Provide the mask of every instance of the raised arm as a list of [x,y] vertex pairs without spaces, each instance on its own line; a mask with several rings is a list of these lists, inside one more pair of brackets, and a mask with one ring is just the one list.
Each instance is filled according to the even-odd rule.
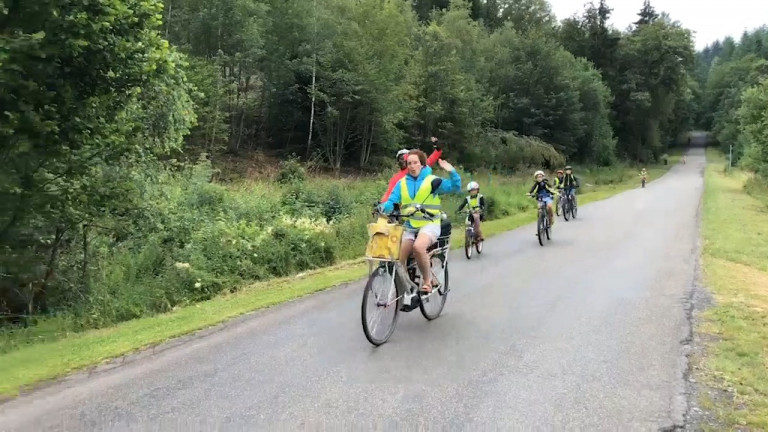
[[435,164],[440,158],[442,154],[442,150],[437,148],[430,154],[430,155],[427,160],[427,166],[433,167]]
[[434,149],[434,150],[428,158],[427,161],[427,166],[432,167],[440,158],[442,154],[442,147],[438,142],[437,138],[433,137],[431,139]]
[[460,176],[454,167],[449,163],[441,159],[439,162],[440,166],[449,173],[449,178],[447,179],[444,178],[440,186],[437,191],[438,194],[446,194],[457,193],[461,191],[461,180]]

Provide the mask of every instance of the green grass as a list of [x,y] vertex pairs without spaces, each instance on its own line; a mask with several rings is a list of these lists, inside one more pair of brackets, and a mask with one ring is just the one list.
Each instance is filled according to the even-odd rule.
[[[716,305],[706,311],[697,331],[714,336],[706,347],[706,356],[696,359],[698,380],[712,387],[724,390],[733,389],[732,395],[712,397],[710,392],[701,392],[701,405],[716,415],[723,428],[749,430],[768,430],[768,195],[750,195],[744,187],[749,181],[749,175],[734,169],[727,174],[723,168],[726,160],[718,150],[710,149],[707,153],[708,162],[704,200],[702,228],[704,247],[702,258],[705,282],[715,297]],[[766,190],[754,186],[750,189]]]
[[[359,259],[335,266],[304,273],[300,276],[277,279],[251,285],[235,293],[218,296],[211,300],[180,308],[171,312],[125,322],[103,329],[68,334],[57,340],[48,340],[22,347],[0,355],[0,396],[12,396],[39,383],[60,377],[72,372],[97,365],[103,361],[156,345],[173,338],[207,328],[252,311],[271,306],[366,277],[367,264]],[[490,194],[496,194],[498,200],[513,200],[506,203],[505,208],[519,207],[520,211],[509,216],[484,223],[484,235],[488,238],[535,221],[533,205],[522,195],[529,183],[527,179],[500,178],[491,181]],[[583,204],[604,199],[616,194],[639,186],[638,171],[622,166],[621,172],[606,174],[602,171],[582,174],[582,189],[578,203]],[[673,159],[668,166],[649,167],[650,181],[658,178],[675,164]],[[463,230],[453,230],[452,248],[463,248]],[[518,197],[509,191],[520,192]],[[446,204],[447,211],[452,209]]]

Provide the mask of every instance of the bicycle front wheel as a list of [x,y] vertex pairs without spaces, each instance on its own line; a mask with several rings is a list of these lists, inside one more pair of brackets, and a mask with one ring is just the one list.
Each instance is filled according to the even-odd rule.
[[464,247],[465,251],[465,255],[467,259],[471,259],[472,254],[473,236],[470,230],[465,231],[465,243]]
[[378,346],[386,343],[393,333],[397,322],[402,301],[393,278],[394,264],[380,266],[370,275],[363,294],[361,313],[362,327],[367,340],[373,345]]
[[570,217],[569,215],[571,210],[570,209],[570,203],[569,203],[567,198],[564,198],[563,207],[563,216],[565,221],[568,221]]
[[545,218],[544,216],[540,211],[537,223],[537,234],[538,240],[541,246],[544,246],[545,224]]
[[448,285],[449,281],[448,274],[448,265],[445,257],[439,256],[433,256],[431,259],[431,265],[432,277],[436,279],[438,283],[438,287],[434,288],[430,294],[421,296],[419,305],[422,315],[428,320],[435,320],[441,313],[445,304],[449,290]]

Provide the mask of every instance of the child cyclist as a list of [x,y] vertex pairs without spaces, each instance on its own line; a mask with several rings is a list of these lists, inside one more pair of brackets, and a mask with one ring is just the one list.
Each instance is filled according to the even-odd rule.
[[[554,188],[559,189],[561,190],[564,179],[564,173],[563,169],[558,169],[556,172],[556,176],[554,180]],[[560,196],[558,195],[556,199],[555,206],[558,211],[558,216],[559,214]]]
[[565,191],[565,196],[568,196],[572,198],[573,205],[576,206],[576,200],[575,189],[577,189],[581,186],[579,180],[573,173],[572,167],[569,165],[565,167],[565,173],[562,182],[557,186]]
[[539,170],[534,173],[535,182],[527,195],[540,198],[545,202],[551,225],[554,225],[555,221],[553,214],[552,204],[554,196],[558,193],[550,187],[543,171]]
[[[469,206],[469,213],[467,219],[468,222],[472,223],[477,234],[477,241],[483,241],[483,237],[481,229],[481,221],[485,221],[486,202],[483,196],[479,192],[480,187],[478,183],[472,180],[467,186],[467,189],[469,194],[459,207],[456,212],[459,213],[467,206]],[[479,215],[474,214],[475,211],[480,211]]]

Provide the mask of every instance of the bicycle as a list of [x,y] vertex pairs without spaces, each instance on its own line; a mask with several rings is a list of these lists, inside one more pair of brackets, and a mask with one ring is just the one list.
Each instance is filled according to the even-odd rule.
[[[425,318],[430,321],[439,317],[444,307],[449,291],[448,258],[450,247],[451,225],[444,217],[444,213],[436,217],[427,213],[421,205],[417,205],[415,214],[419,213],[429,219],[441,218],[441,232],[436,243],[427,249],[432,273],[432,289],[430,293],[421,292],[421,275],[413,255],[409,256],[405,269],[399,261],[399,254],[403,231],[403,221],[411,216],[399,215],[389,215],[388,217],[397,220],[396,224],[388,223],[388,218],[379,215],[377,223],[368,224],[370,239],[366,248],[366,258],[369,263],[369,276],[362,299],[361,314],[362,327],[367,340],[376,347],[387,342],[393,333],[400,312],[410,312],[418,307]],[[380,315],[385,313],[393,315],[388,324],[380,325]],[[381,288],[377,294],[376,287]]]
[[541,196],[533,196],[529,194],[528,196],[537,200],[538,202],[537,231],[536,235],[538,238],[539,243],[543,248],[544,244],[544,237],[545,235],[547,240],[551,240],[551,222],[545,201]]
[[560,196],[560,202],[563,207],[563,216],[565,221],[569,221],[569,213],[574,220],[577,214],[577,206],[573,189],[571,189],[565,194]]
[[471,259],[472,251],[473,246],[479,255],[481,254],[483,249],[483,241],[478,241],[476,235],[473,223],[469,219],[469,215],[471,214],[475,217],[480,217],[480,210],[466,210],[461,213],[466,213],[468,217],[465,222],[465,243],[464,247],[465,251],[465,255],[467,259]]
[[641,187],[644,188],[645,188],[647,180],[647,176],[642,176],[641,174]]

